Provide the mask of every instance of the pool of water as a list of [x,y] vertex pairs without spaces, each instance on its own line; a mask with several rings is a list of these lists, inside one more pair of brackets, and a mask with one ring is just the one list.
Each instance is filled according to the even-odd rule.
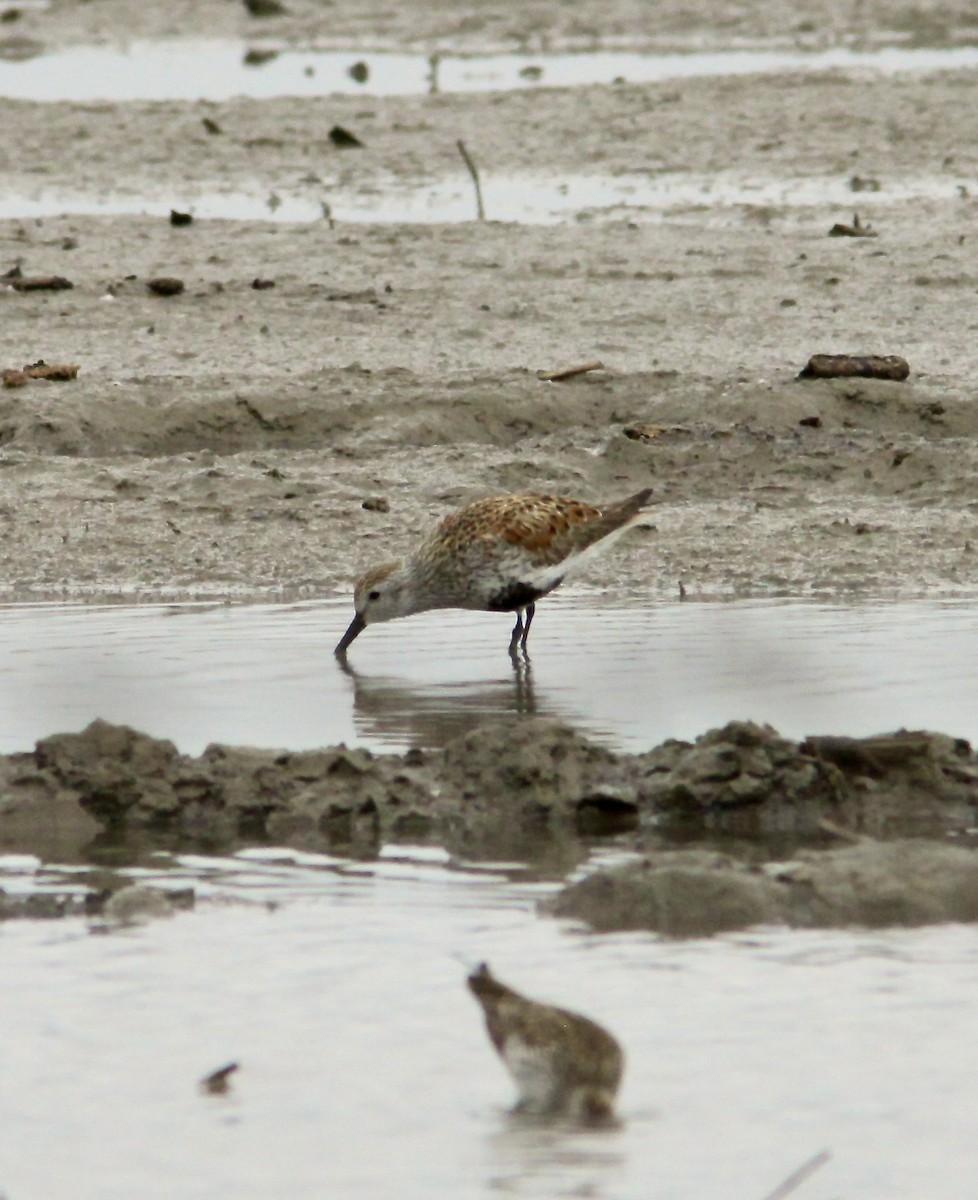
[[[141,879],[198,885],[198,909],[142,927],[92,937],[82,920],[9,922],[2,928],[3,986],[0,990],[0,1187],[11,1200],[210,1200],[214,1197],[373,1200],[591,1197],[595,1200],[723,1200],[766,1197],[794,1169],[824,1148],[832,1158],[799,1194],[865,1200],[971,1200],[974,1194],[974,1048],[978,1043],[978,933],[964,926],[884,933],[759,931],[705,941],[671,942],[636,934],[596,937],[536,914],[535,903],[548,889],[502,869],[458,870],[432,856],[393,846],[378,863],[354,864],[272,850],[244,852],[232,859],[164,859]],[[617,1129],[598,1132],[525,1124],[507,1114],[513,1090],[490,1047],[463,976],[481,958],[521,991],[594,1015],[616,1033],[628,1054]],[[200,1077],[232,1060],[241,1063],[227,1097],[201,1095]],[[0,857],[0,884],[32,868]]]
[[[877,189],[854,193],[849,180],[842,176],[798,178],[752,177],[730,173],[708,176],[673,172],[608,176],[571,174],[533,175],[488,175],[480,182],[488,220],[534,224],[554,224],[571,220],[625,220],[641,222],[681,219],[684,213],[723,212],[746,207],[828,207],[865,212],[879,206],[917,200],[954,201],[970,195],[972,180],[947,174],[880,180]],[[30,219],[66,214],[105,216],[139,214],[167,218],[173,205],[191,212],[199,219],[302,222],[321,221],[328,216],[340,222],[419,223],[472,221],[478,217],[471,180],[460,175],[413,187],[378,183],[356,189],[334,188],[327,182],[292,192],[286,189],[168,191],[155,196],[135,192],[101,193],[44,188],[28,194],[0,191],[0,219]]]
[[[462,863],[435,847],[389,846],[371,863],[266,846],[226,857],[156,854],[124,872],[137,883],[196,890],[197,908],[145,926],[101,933],[81,919],[6,922],[0,929],[4,981],[0,993],[0,1193],[12,1200],[146,1200],[341,1196],[355,1200],[481,1200],[485,1197],[704,1200],[763,1196],[823,1148],[832,1157],[804,1187],[811,1197],[858,1196],[862,1200],[970,1200],[974,1189],[973,1046],[978,1044],[978,930],[960,925],[891,932],[766,930],[681,943],[643,934],[599,936],[539,914],[536,904],[554,889],[520,864]],[[439,744],[484,718],[524,712],[559,716],[617,746],[642,748],[671,735],[690,736],[734,716],[768,720],[785,732],[869,732],[906,723],[977,736],[972,668],[978,651],[978,604],[962,602],[848,606],[760,601],[635,606],[577,588],[539,606],[530,670],[514,671],[506,652],[510,619],[486,614],[432,614],[365,631],[342,671],[330,651],[349,618],[348,601],[292,605],[8,606],[0,609],[0,749],[27,749],[35,737],[100,717],[129,722],[196,752],[209,740],[310,747],[344,738],[382,748]],[[483,958],[512,986],[599,1018],[621,1039],[629,1059],[616,1128],[599,1132],[524,1123],[508,1113],[514,1090],[491,1049],[463,977]],[[85,868],[45,864],[27,855],[0,855],[0,888],[13,894],[85,888]],[[231,1060],[241,1064],[227,1096],[202,1095],[198,1080]]]
[[515,670],[506,651],[511,621],[509,615],[454,612],[432,613],[368,629],[351,648],[346,672],[331,653],[351,614],[349,600],[283,605],[21,605],[0,607],[0,752],[22,751],[52,732],[78,730],[97,716],[173,740],[185,752],[198,753],[211,741],[299,749],[346,741],[384,750],[441,745],[480,722],[517,713],[558,718],[617,748],[642,751],[669,737],[690,738],[736,717],[771,723],[786,736],[833,733],[856,735],[921,726],[978,741],[975,665],[978,660],[978,603],[967,601],[840,605],[769,601],[629,604],[580,588],[563,590],[540,605],[533,631],[530,668]]
[[[843,69],[882,73],[966,69],[978,66],[978,47],[853,49],[841,47],[817,51],[787,50],[780,48],[702,53],[639,53],[622,49],[553,54],[440,54],[435,57],[416,53],[294,49],[270,44],[263,48],[229,40],[182,39],[166,41],[137,41],[124,45],[79,46],[48,52],[39,43],[33,56],[0,57],[0,96],[41,101],[209,100],[219,102],[235,97],[314,96],[330,94],[405,95],[432,92],[479,92],[550,86],[653,82],[701,77]],[[357,63],[366,69],[351,73]]]

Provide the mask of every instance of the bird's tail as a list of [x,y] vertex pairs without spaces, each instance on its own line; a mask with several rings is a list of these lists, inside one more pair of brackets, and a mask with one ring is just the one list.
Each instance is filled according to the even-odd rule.
[[605,509],[604,514],[609,517],[614,514],[619,517],[622,524],[632,521],[646,508],[653,493],[653,488],[645,488],[624,500]]

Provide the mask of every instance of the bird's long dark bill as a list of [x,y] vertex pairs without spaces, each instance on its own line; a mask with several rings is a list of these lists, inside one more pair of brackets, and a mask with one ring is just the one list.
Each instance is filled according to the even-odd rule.
[[346,631],[334,650],[334,654],[338,656],[343,655],[351,644],[366,626],[366,621],[358,612],[354,617]]

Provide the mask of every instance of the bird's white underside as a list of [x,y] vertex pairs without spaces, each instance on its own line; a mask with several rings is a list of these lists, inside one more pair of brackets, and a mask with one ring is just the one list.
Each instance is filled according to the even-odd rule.
[[512,1035],[506,1038],[502,1052],[503,1059],[519,1089],[521,1106],[531,1110],[545,1110],[552,1107],[556,1082],[553,1073],[551,1057],[538,1046],[533,1045],[516,1036]]

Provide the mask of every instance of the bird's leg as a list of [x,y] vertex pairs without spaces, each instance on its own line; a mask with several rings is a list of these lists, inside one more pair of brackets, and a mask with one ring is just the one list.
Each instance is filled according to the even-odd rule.
[[524,658],[528,658],[526,646],[529,630],[535,611],[535,606],[533,602],[517,611],[517,619],[511,637],[509,652],[511,657],[516,658],[518,649],[522,651]]
[[512,628],[512,636],[509,641],[509,651],[512,658],[516,658],[516,648],[520,647],[523,653],[523,658],[527,658],[527,638],[529,634],[529,626],[533,619],[533,615],[536,611],[536,605],[531,602],[527,606],[516,610],[516,623]]
[[509,652],[511,656],[515,656],[516,650],[523,637],[523,644],[525,648],[525,636],[523,620],[523,610],[517,610],[516,623],[512,632],[511,639],[509,646]]
[[520,641],[521,647],[526,653],[527,640],[531,623],[535,614],[535,603],[531,602],[525,609],[525,621]]

